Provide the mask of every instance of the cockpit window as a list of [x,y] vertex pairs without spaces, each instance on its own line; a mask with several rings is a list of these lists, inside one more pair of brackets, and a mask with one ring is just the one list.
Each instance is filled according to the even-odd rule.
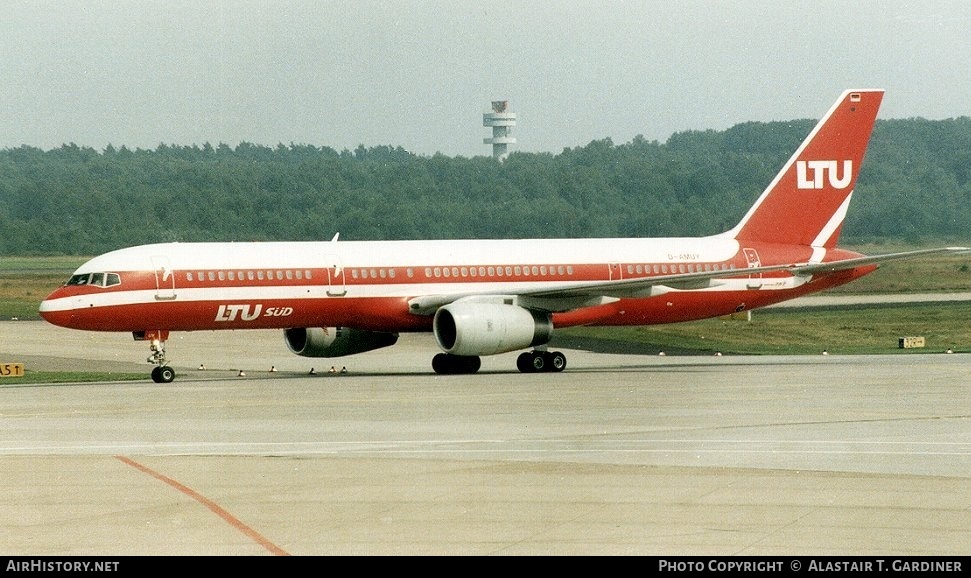
[[77,274],[72,276],[66,283],[67,286],[77,286],[92,285],[100,287],[109,287],[121,284],[120,276],[115,273],[96,272],[88,274]]

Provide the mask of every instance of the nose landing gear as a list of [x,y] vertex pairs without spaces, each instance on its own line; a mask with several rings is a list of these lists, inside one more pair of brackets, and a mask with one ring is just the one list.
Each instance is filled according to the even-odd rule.
[[151,353],[146,362],[157,365],[151,372],[151,378],[156,383],[171,383],[174,379],[176,374],[174,369],[167,364],[167,360],[165,354],[165,341],[167,340],[169,332],[166,330],[150,330],[142,332],[134,332],[133,336],[135,340],[146,340],[150,341],[150,349]]
[[164,366],[159,366],[152,369],[151,376],[153,381],[157,383],[171,383],[175,377],[175,370],[171,367],[166,365]]

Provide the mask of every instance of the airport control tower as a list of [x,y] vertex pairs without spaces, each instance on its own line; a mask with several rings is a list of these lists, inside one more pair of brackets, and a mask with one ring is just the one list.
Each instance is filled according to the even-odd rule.
[[493,128],[493,137],[483,139],[484,144],[493,144],[493,157],[502,160],[508,155],[508,144],[516,144],[516,138],[509,136],[511,130],[516,124],[516,114],[511,112],[507,112],[508,105],[508,101],[492,101],[492,108],[493,112],[483,114],[483,126]]

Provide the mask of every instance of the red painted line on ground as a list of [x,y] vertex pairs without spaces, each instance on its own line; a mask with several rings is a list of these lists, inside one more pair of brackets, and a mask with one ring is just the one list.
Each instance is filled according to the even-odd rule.
[[203,505],[232,526],[275,555],[288,557],[289,553],[280,548],[214,502],[190,488],[125,456],[113,456],[118,460],[132,467],[161,481]]

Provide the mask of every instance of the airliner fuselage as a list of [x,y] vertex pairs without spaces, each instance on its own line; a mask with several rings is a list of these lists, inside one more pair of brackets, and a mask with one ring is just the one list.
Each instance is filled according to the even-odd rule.
[[[742,247],[736,240],[722,237],[660,239],[581,239],[348,242],[210,243],[173,243],[132,247],[101,255],[77,270],[68,283],[45,300],[41,314],[54,324],[96,331],[142,331],[148,317],[155,326],[174,331],[283,328],[328,325],[389,332],[431,331],[433,318],[412,300],[459,295],[478,295],[482,301],[498,301],[507,296],[552,312],[554,326],[599,325],[637,325],[674,322],[716,316],[775,303],[851,280],[872,270],[873,266],[827,277],[823,287],[784,271],[746,273],[752,268],[808,262],[813,250],[798,246]],[[706,282],[706,289],[676,289],[661,284],[642,289],[597,290],[598,295],[588,295],[584,288],[612,281],[663,278],[681,274],[734,272],[732,276]],[[835,249],[828,252],[827,261],[858,257],[856,253]],[[545,299],[544,293],[573,292]]]
[[883,90],[844,91],[734,229],[721,234],[698,238],[358,241],[243,243],[167,243],[120,249],[90,260],[41,304],[40,314],[53,324],[84,330],[129,332],[151,342],[153,379],[165,383],[175,378],[165,356],[164,345],[170,331],[237,329],[283,329],[287,346],[298,355],[317,357],[349,355],[392,345],[400,332],[432,332],[442,352],[431,363],[438,373],[471,373],[478,370],[481,356],[526,349],[516,361],[520,371],[562,371],[567,364],[563,353],[546,351],[555,328],[585,325],[648,325],[701,319],[754,309],[846,283],[874,270],[883,261],[963,249],[947,248],[868,257],[836,247],[882,97]]

